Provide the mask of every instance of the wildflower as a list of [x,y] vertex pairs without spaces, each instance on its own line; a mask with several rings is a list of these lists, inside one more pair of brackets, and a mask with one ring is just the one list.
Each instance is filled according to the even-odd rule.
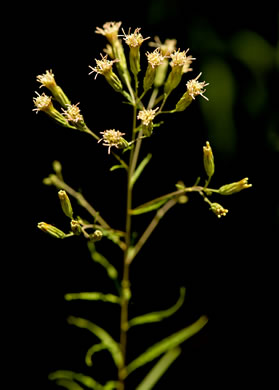
[[95,33],[100,34],[105,36],[112,45],[118,38],[118,32],[122,22],[106,22],[103,26],[103,28],[101,28],[97,27]]
[[146,136],[151,136],[153,129],[153,122],[152,122],[156,115],[156,111],[160,108],[158,107],[154,110],[150,109],[146,109],[139,111],[137,118],[138,119],[142,121],[142,126],[143,134]]
[[73,217],[73,212],[71,203],[69,198],[66,192],[67,191],[61,190],[58,192],[59,200],[60,198],[61,207],[63,211],[66,216],[72,219]]
[[75,104],[77,105],[70,105],[72,104],[67,105],[67,109],[66,110],[62,109],[64,117],[65,117],[67,121],[77,123],[83,121],[83,117],[80,112],[80,108],[78,107],[79,103]]
[[56,238],[60,238],[61,239],[65,238],[66,234],[62,231],[54,226],[50,224],[48,224],[44,222],[41,222],[37,225],[39,229],[46,233],[47,233],[52,236]]
[[208,98],[203,95],[203,93],[207,90],[203,89],[203,88],[208,85],[209,85],[209,83],[201,82],[197,81],[201,75],[203,73],[200,73],[195,79],[188,81],[186,85],[189,96],[191,96],[192,99],[195,99],[195,96],[200,95],[206,100],[210,100]]
[[165,57],[162,53],[160,49],[158,48],[157,48],[152,52],[151,53],[147,52],[146,54],[148,62],[149,65],[153,68],[155,68],[162,64]]
[[89,66],[92,70],[89,74],[96,72],[95,80],[98,74],[103,74],[107,81],[117,92],[121,92],[123,89],[122,84],[120,80],[117,76],[112,70],[112,67],[114,63],[119,61],[118,59],[110,60],[107,59],[108,55],[103,56],[101,53],[101,60],[99,60],[95,59],[96,63],[96,67]]
[[203,156],[204,168],[209,179],[210,178],[213,176],[215,170],[214,159],[213,153],[209,142],[207,140],[206,144],[207,145],[203,147]]
[[106,130],[102,132],[99,133],[103,135],[103,136],[98,142],[98,143],[102,141],[104,146],[108,146],[108,154],[110,154],[110,151],[111,147],[115,147],[121,149],[126,147],[130,145],[129,144],[122,136],[126,134],[114,129],[110,129],[112,130]]
[[168,56],[176,50],[177,39],[166,39],[164,43],[161,42],[159,37],[155,35],[154,40],[156,42],[150,42],[148,46],[160,48],[161,51],[163,55],[167,57]]
[[146,91],[151,88],[153,84],[155,79],[156,73],[158,67],[163,64],[165,58],[162,54],[159,48],[157,48],[152,52],[151,53],[147,52],[146,54],[148,62],[148,65],[145,76],[143,81],[144,91]]
[[50,90],[50,91],[55,99],[61,106],[65,108],[67,106],[66,105],[70,104],[70,100],[68,98],[65,94],[61,87],[57,85],[52,70],[48,71],[48,69],[45,74],[39,75],[37,77],[37,81],[41,83],[41,84],[40,88],[44,86],[45,87]]
[[135,33],[130,34],[130,28],[127,36],[123,30],[124,36],[124,40],[126,44],[130,47],[129,60],[130,64],[130,68],[132,72],[135,76],[140,72],[140,48],[143,42],[150,38],[143,38],[142,34],[140,32],[140,28],[136,28],[134,32]]
[[227,185],[223,185],[223,186],[219,188],[218,193],[222,195],[230,195],[251,187],[252,187],[252,184],[248,184],[248,179],[247,177],[237,182],[232,183]]
[[188,48],[185,52],[185,50],[181,52],[180,49],[179,49],[174,52],[170,54],[171,61],[170,64],[172,68],[172,69],[165,84],[165,86],[164,90],[167,95],[174,89],[178,86],[181,80],[183,72],[183,68],[184,70],[186,68],[184,67],[189,65],[189,61],[192,61],[193,58],[186,55],[189,50]]
[[210,208],[218,218],[221,218],[222,216],[226,216],[226,214],[227,214],[229,210],[224,208],[218,203],[211,203],[211,207]]
[[54,108],[51,97],[48,96],[43,93],[41,95],[37,92],[36,91],[37,97],[33,97],[33,101],[36,108],[32,109],[37,113],[40,111],[44,112],[51,117],[56,120],[59,124],[63,126],[68,127],[68,123],[67,121],[61,113]]

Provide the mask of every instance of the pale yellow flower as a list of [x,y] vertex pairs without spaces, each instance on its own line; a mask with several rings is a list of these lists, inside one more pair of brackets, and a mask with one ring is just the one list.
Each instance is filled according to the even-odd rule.
[[204,89],[203,88],[208,85],[209,85],[209,83],[201,82],[197,81],[201,75],[203,73],[200,73],[196,78],[187,82],[186,87],[187,85],[187,90],[189,94],[194,100],[197,95],[201,95],[205,100],[210,100],[205,96],[202,94],[207,91]]

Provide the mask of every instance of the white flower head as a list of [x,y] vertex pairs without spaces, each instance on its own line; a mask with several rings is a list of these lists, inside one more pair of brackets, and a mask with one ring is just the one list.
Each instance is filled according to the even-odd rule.
[[126,134],[125,133],[121,133],[120,131],[113,129],[109,130],[106,130],[99,133],[103,135],[98,142],[98,143],[102,141],[104,146],[108,146],[108,154],[110,154],[111,147],[122,148],[128,146],[128,142],[123,138],[121,137]]
[[78,107],[79,103],[75,104],[77,105],[69,104],[66,105],[67,109],[66,110],[62,108],[63,113],[62,114],[66,119],[69,122],[73,122],[77,123],[78,122],[83,121],[83,117],[80,112],[80,108]]
[[119,29],[122,23],[123,22],[106,22],[103,26],[103,28],[101,28],[97,27],[95,33],[103,35],[107,38],[110,43],[115,42],[113,41],[117,40],[118,34]]
[[153,52],[149,53],[148,51],[146,54],[148,62],[151,66],[153,68],[155,68],[162,64],[164,60],[165,56],[162,55],[160,48],[156,48]]
[[139,111],[137,118],[137,119],[141,120],[143,125],[147,126],[152,122],[156,115],[156,111],[160,108],[158,107],[154,110],[150,109],[146,109]]
[[41,94],[41,96],[38,92],[34,92],[37,94],[37,97],[34,97],[33,100],[34,104],[36,108],[32,109],[37,113],[40,111],[47,111],[53,108],[51,97],[48,96],[44,93]]
[[92,70],[89,74],[96,72],[95,80],[98,74],[100,74],[105,75],[111,71],[112,71],[112,67],[115,62],[119,62],[119,60],[118,59],[110,60],[107,59],[108,55],[106,54],[104,57],[101,53],[101,60],[99,60],[95,59],[96,63],[96,67],[89,66]]
[[187,82],[186,87],[187,85],[187,90],[192,99],[195,99],[195,96],[200,95],[206,100],[210,100],[205,96],[202,94],[207,91],[204,89],[203,88],[208,85],[209,85],[209,83],[205,83],[205,81],[201,82],[197,81],[201,75],[203,73],[200,73],[196,78]]
[[44,86],[48,88],[52,88],[56,86],[56,82],[54,76],[54,75],[52,72],[52,70],[47,70],[45,74],[39,75],[37,77],[37,81],[41,83],[41,84],[40,88]]
[[150,38],[151,37],[144,38],[140,32],[141,28],[136,28],[134,32],[135,33],[130,34],[130,30],[131,30],[130,28],[127,35],[124,31],[125,30],[122,30],[124,35],[124,40],[127,45],[131,48],[133,48],[140,47],[144,41]]

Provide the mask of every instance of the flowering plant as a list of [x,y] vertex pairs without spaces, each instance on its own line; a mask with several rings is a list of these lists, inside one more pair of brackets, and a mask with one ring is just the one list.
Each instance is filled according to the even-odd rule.
[[[181,288],[179,300],[170,309],[144,314],[133,318],[129,317],[129,304],[132,294],[130,283],[130,267],[141,249],[166,213],[179,203],[187,203],[189,193],[195,192],[208,204],[211,211],[219,218],[225,216],[229,211],[220,204],[210,199],[215,195],[230,195],[250,187],[247,178],[216,188],[209,187],[215,168],[213,152],[208,140],[203,149],[203,162],[206,178],[202,186],[199,177],[193,186],[186,186],[181,182],[176,184],[176,190],[134,207],[133,200],[134,185],[152,158],[150,153],[139,162],[141,145],[144,139],[152,136],[155,129],[163,124],[156,120],[162,115],[183,112],[199,96],[209,100],[205,95],[207,83],[200,80],[201,72],[194,78],[187,81],[185,93],[178,98],[174,109],[163,110],[170,95],[182,81],[183,76],[193,70],[190,66],[195,59],[185,50],[176,49],[176,40],[166,40],[163,44],[157,36],[150,45],[156,48],[151,52],[146,52],[147,66],[141,85],[139,81],[139,74],[141,70],[141,47],[148,38],[143,38],[140,28],[119,35],[121,23],[109,22],[95,30],[107,39],[108,43],[100,59],[96,59],[96,66],[90,66],[90,74],[102,75],[114,91],[121,94],[133,112],[131,134],[114,129],[105,129],[99,132],[100,136],[88,127],[79,108],[79,103],[73,105],[57,82],[51,70],[36,77],[39,83],[50,91],[51,95],[39,94],[34,98],[35,112],[44,112],[64,127],[89,134],[99,145],[106,146],[108,152],[117,162],[110,170],[122,169],[127,176],[126,201],[126,221],[125,230],[114,229],[81,194],[63,180],[61,164],[56,160],[53,164],[54,173],[44,179],[44,184],[56,186],[63,213],[69,220],[69,231],[65,232],[55,226],[41,221],[38,225],[39,229],[58,239],[63,239],[75,236],[83,236],[87,240],[92,259],[104,267],[109,278],[113,280],[117,288],[117,293],[87,292],[66,294],[66,300],[83,300],[108,302],[120,306],[120,320],[119,339],[115,340],[108,332],[96,324],[83,318],[69,317],[68,322],[80,328],[86,329],[100,340],[89,349],[85,359],[87,365],[91,367],[93,355],[102,350],[108,350],[119,374],[115,378],[108,375],[108,381],[102,384],[92,377],[71,371],[60,370],[50,374],[50,379],[55,380],[57,384],[72,390],[83,388],[124,390],[127,377],[140,367],[156,359],[160,358],[152,369],[136,388],[138,390],[151,390],[168,368],[180,354],[180,344],[201,330],[207,324],[207,317],[203,315],[192,324],[168,336],[153,345],[132,361],[128,361],[126,355],[128,334],[131,327],[160,321],[172,315],[180,308],[184,301],[185,289]],[[98,250],[98,241],[103,238],[110,240],[123,251],[123,273],[119,281],[117,267],[106,259]],[[132,220],[139,214],[156,212],[137,242],[132,241]],[[76,215],[70,198],[75,199],[89,214],[92,220],[88,222],[85,218]],[[123,42],[129,47],[128,61],[125,52]],[[144,102],[149,93],[149,101]]]

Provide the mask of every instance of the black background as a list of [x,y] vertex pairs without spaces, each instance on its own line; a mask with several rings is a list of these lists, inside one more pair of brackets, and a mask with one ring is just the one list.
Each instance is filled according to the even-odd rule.
[[[222,150],[222,142],[212,130],[198,99],[184,113],[165,118],[165,122],[143,146],[142,157],[151,149],[153,158],[135,188],[134,205],[173,190],[176,182],[181,179],[188,185],[193,184],[202,171],[202,147],[209,138],[215,153],[216,174],[212,184],[218,186],[248,176],[253,188],[229,198],[216,199],[230,210],[225,218],[218,220],[197,195],[191,196],[188,204],[176,206],[163,220],[133,265],[131,271],[132,294],[131,315],[168,308],[176,301],[180,286],[187,286],[185,305],[172,319],[133,330],[129,339],[128,358],[132,359],[151,344],[191,323],[204,313],[209,317],[208,325],[196,336],[184,344],[182,354],[156,388],[192,389],[210,385],[221,388],[240,384],[249,388],[260,381],[265,389],[274,369],[271,357],[277,338],[275,322],[277,307],[277,278],[275,268],[279,258],[276,243],[278,232],[278,141],[269,129],[278,129],[276,82],[278,78],[275,63],[257,76],[260,82],[251,88],[254,81],[252,72],[232,54],[230,45],[235,34],[245,30],[256,32],[274,49],[277,43],[277,9],[254,5],[244,9],[223,4],[218,7],[186,5],[178,1],[153,1],[147,2],[80,3],[73,6],[66,2],[35,7],[27,27],[31,83],[29,111],[33,110],[32,99],[37,88],[36,75],[52,69],[59,84],[74,103],[79,103],[88,126],[96,131],[113,128],[129,133],[132,118],[130,108],[121,104],[121,99],[99,75],[96,80],[87,73],[104,46],[105,39],[93,32],[106,21],[122,21],[124,29],[142,27],[143,36],[159,35],[161,39],[176,38],[181,49],[190,48],[190,53],[195,57],[193,77],[203,70],[202,80],[209,82],[207,97],[215,86],[205,73],[212,58],[225,61],[233,75],[235,94],[232,112],[234,124],[234,143],[232,147]],[[43,185],[41,180],[50,173],[53,159],[61,161],[66,182],[82,192],[113,226],[124,230],[125,176],[121,170],[108,172],[114,160],[88,136],[58,126],[43,114],[31,112],[22,140],[24,152],[16,173],[23,180],[27,206],[26,211],[25,245],[20,250],[20,257],[27,259],[19,265],[23,279],[15,275],[15,285],[20,287],[22,298],[15,304],[17,323],[24,324],[22,338],[28,341],[19,363],[27,366],[24,377],[24,386],[39,388],[53,388],[47,377],[50,371],[63,369],[92,373],[83,363],[84,353],[96,340],[85,332],[67,325],[66,318],[71,314],[87,318],[109,330],[117,340],[118,311],[108,303],[69,303],[64,301],[64,294],[71,291],[113,291],[113,286],[106,279],[103,270],[92,264],[84,240],[77,238],[59,241],[45,235],[36,228],[37,222],[46,221],[67,230],[67,222],[61,213],[55,189]],[[102,382],[114,371],[105,352],[95,359],[92,376]],[[98,246],[121,272],[121,253],[104,240]],[[263,103],[250,110],[259,83],[265,92]],[[151,217],[147,214],[135,220],[135,231],[142,232]],[[133,389],[146,372],[144,368],[131,376],[128,389]],[[231,125],[224,122],[224,132]],[[184,91],[183,84],[177,93]],[[84,212],[76,206],[79,214]],[[29,101],[26,93],[23,100]]]

